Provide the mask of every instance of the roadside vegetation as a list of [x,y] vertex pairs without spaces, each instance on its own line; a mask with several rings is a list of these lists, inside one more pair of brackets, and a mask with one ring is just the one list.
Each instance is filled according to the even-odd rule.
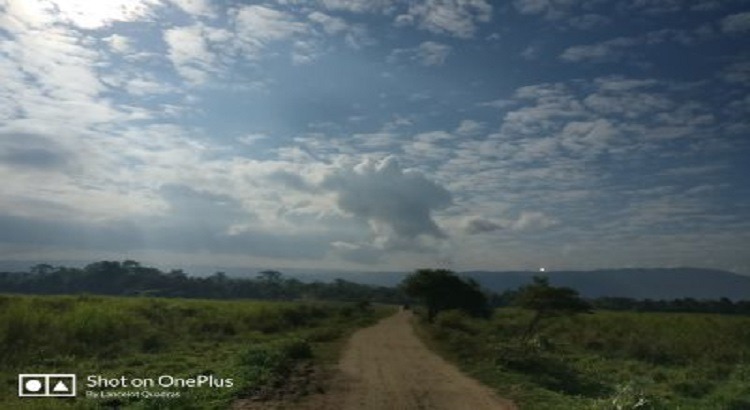
[[536,410],[587,409],[595,410],[654,409],[737,410],[750,409],[750,317],[741,315],[590,310],[591,305],[579,299],[574,289],[554,287],[540,278],[517,292],[514,306],[496,309],[490,319],[473,316],[462,310],[450,310],[439,313],[431,325],[424,317],[418,328],[429,344],[461,366],[466,372],[498,390],[499,394],[514,401],[522,409]]
[[[264,398],[283,387],[284,383],[302,366],[309,368],[322,357],[335,356],[331,348],[355,328],[373,323],[393,308],[373,308],[369,303],[221,301],[130,297],[82,296],[32,296],[0,295],[0,384],[0,400],[4,408],[33,409],[79,408],[196,409],[227,408],[233,399],[244,397]],[[78,375],[101,375],[105,377],[156,377],[163,375],[187,378],[205,375],[234,380],[232,388],[205,388],[183,389],[180,398],[139,400],[119,399],[84,400],[80,398],[85,380],[79,380],[79,399],[16,399],[18,373],[74,373]]]

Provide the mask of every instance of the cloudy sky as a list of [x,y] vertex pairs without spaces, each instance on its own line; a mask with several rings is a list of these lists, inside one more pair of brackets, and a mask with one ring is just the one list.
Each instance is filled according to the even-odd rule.
[[281,0],[261,2],[226,0],[0,0],[0,260],[88,260],[133,258],[157,264],[403,270],[437,265],[457,269],[578,269],[643,266],[704,266],[750,273],[750,49],[750,2],[743,0],[636,0],[618,3],[601,0]]

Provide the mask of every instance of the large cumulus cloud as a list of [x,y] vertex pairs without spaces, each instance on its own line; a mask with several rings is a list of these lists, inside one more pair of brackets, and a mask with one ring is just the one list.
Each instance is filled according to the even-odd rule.
[[323,189],[333,191],[337,196],[337,205],[341,210],[354,216],[368,221],[378,235],[388,231],[398,240],[403,241],[414,240],[423,235],[435,238],[444,238],[445,234],[433,219],[432,212],[445,207],[452,203],[451,194],[443,187],[414,170],[404,170],[393,155],[379,161],[368,159],[353,167],[344,167],[333,172],[324,179],[321,185]]

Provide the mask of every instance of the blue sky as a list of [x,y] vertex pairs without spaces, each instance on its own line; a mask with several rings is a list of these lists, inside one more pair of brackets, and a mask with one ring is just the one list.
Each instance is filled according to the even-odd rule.
[[634,0],[626,3],[597,0],[420,0],[219,1],[197,0],[0,0],[0,260],[87,260],[132,258],[158,264],[377,270],[405,270],[436,265],[456,269],[586,269],[616,267],[700,266],[750,273],[750,94],[750,51],[745,44],[750,30],[749,1]]

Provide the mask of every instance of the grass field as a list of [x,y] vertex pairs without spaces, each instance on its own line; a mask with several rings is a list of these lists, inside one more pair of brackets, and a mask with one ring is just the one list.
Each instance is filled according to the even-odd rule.
[[[336,303],[229,301],[83,296],[0,296],[0,401],[2,408],[36,409],[120,407],[139,409],[162,408],[187,409],[226,408],[235,397],[257,393],[261,388],[272,387],[289,374],[297,363],[317,355],[332,360],[337,342],[354,328],[374,322],[384,312],[364,305]],[[158,390],[178,391],[181,397],[165,399],[116,398],[96,399],[17,399],[17,377],[18,373],[73,373],[78,375],[79,397],[85,389],[83,375],[101,375],[106,378],[156,378],[166,375],[185,379],[211,375],[216,379],[233,379],[232,387],[171,388]]]
[[514,400],[523,410],[552,409],[656,409],[735,410],[750,409],[750,317],[703,314],[688,314],[605,312],[548,320],[537,336],[527,341],[519,339],[531,319],[531,312],[507,308],[497,310],[491,320],[472,319],[456,311],[440,313],[434,325],[421,324],[420,331],[432,346],[458,363],[465,371],[498,390],[500,394]]

